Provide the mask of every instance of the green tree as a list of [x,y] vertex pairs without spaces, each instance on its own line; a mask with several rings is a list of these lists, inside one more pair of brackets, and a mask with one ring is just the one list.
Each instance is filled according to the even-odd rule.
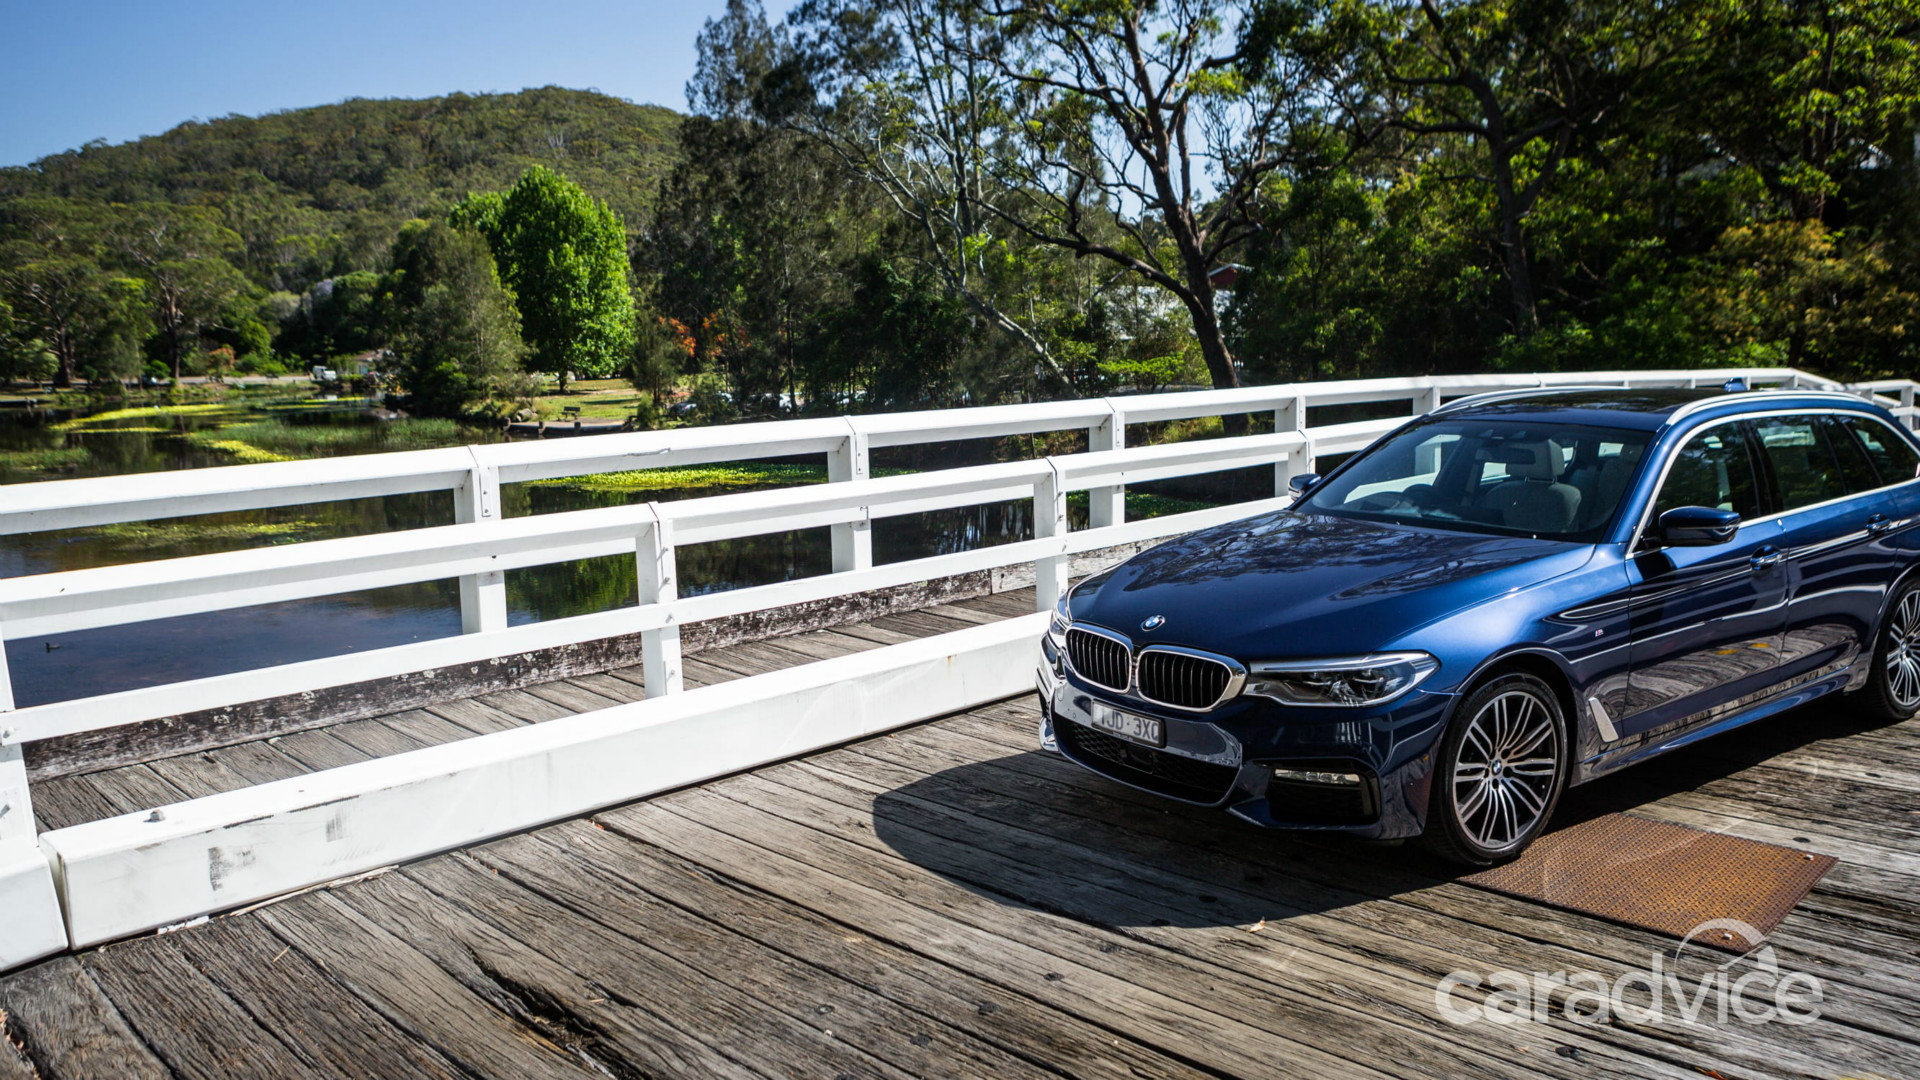
[[624,369],[634,348],[634,309],[629,285],[625,229],[618,215],[573,182],[542,166],[533,166],[505,194],[470,199],[453,213],[455,222],[472,224],[485,236],[521,311],[525,336],[532,349],[529,367],[558,377],[563,392],[570,374],[596,379]]
[[0,383],[42,379],[54,370],[53,359],[38,338],[33,336],[29,327],[15,319],[11,305],[4,299],[0,299]]
[[386,288],[391,314],[390,331],[398,375],[416,413],[457,417],[490,399],[510,401],[526,396],[528,388],[519,366],[526,352],[513,300],[501,285],[487,242],[474,231],[457,229],[441,221],[414,221],[403,228],[395,243]]
[[187,357],[197,353],[202,333],[216,325],[231,301],[248,290],[248,282],[227,259],[241,254],[241,240],[211,209],[162,203],[144,203],[117,209],[110,239],[121,261],[147,283],[159,355],[177,380]]
[[116,272],[108,260],[107,240],[111,221],[101,208],[62,199],[30,198],[8,203],[0,221],[0,297],[11,306],[19,338],[32,340],[54,359],[54,385],[70,387],[78,376],[109,377],[125,374],[135,366],[134,354],[146,328],[146,285]]

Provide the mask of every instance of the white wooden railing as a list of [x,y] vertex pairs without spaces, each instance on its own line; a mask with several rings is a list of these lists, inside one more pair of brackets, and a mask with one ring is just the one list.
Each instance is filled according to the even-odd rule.
[[[682,691],[679,633],[684,624],[987,569],[1033,563],[1041,612],[1057,601],[1070,555],[1179,534],[1286,504],[1287,481],[1318,457],[1360,450],[1407,416],[1311,427],[1309,408],[1404,401],[1413,415],[1477,391],[1556,385],[1714,386],[1737,374],[1752,383],[1836,389],[1830,381],[1786,369],[1466,376],[1336,382],[701,428],[0,487],[0,533],[18,533],[426,491],[452,492],[455,522],[442,526],[0,580],[0,641],[450,578],[460,580],[463,635],[17,709],[0,651],[0,911],[40,914],[0,926],[0,967],[252,900],[764,761],[932,715],[924,710],[1015,693],[1028,677],[1033,627],[983,628],[939,667],[920,654],[950,647],[941,638],[748,680],[753,689]],[[39,740],[638,632],[648,701],[540,726],[544,734],[504,733],[36,836],[21,747]],[[589,473],[823,453],[830,484],[502,519],[500,485]],[[818,526],[832,530],[832,573],[688,598],[677,595],[676,547]],[[613,555],[637,559],[638,606],[508,627],[503,576],[508,570]],[[1030,498],[1034,538],[994,547],[875,566],[868,528],[879,518]],[[1089,433],[1089,452],[873,479],[867,466],[872,448],[1083,429]],[[1253,466],[1275,469],[1271,499],[1128,522],[1125,485]],[[1128,425],[1244,413],[1272,414],[1274,433],[1128,448]],[[343,819],[304,833],[289,826],[322,806],[376,805],[385,813],[411,807],[442,825],[389,821],[379,840],[342,848]],[[1914,424],[1914,383],[1860,387]],[[209,876],[206,858],[250,839],[275,847]],[[696,720],[713,733],[744,724],[740,743],[714,751],[706,738],[677,735]],[[640,781],[631,765],[608,772],[616,752],[666,754]],[[781,694],[830,702],[802,723],[777,705]],[[1066,496],[1090,492],[1088,527],[1069,530]],[[474,813],[466,824],[444,825],[447,808],[408,799],[460,799]],[[550,773],[568,763],[584,772],[562,785]],[[897,674],[910,671],[927,685],[903,693]],[[475,788],[480,776],[515,785],[512,792]],[[546,772],[536,782],[516,771],[537,762]],[[474,781],[448,796],[448,776]]]

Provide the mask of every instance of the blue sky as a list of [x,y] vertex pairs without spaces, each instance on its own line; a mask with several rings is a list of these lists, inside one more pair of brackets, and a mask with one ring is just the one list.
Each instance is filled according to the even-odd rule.
[[[509,91],[550,84],[599,90],[620,97],[685,109],[684,85],[694,69],[694,41],[704,20],[724,9],[725,0],[472,0],[458,2],[231,0],[0,0],[6,59],[0,66],[0,165],[19,165],[100,137],[114,143],[165,130],[187,119],[259,113],[361,97],[426,97],[453,91]],[[770,16],[783,15],[791,0],[766,0]]]

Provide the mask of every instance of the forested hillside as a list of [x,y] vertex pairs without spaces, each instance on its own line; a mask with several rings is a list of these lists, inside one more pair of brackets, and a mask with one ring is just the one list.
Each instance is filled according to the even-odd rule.
[[661,174],[672,165],[679,117],[669,109],[632,103],[593,92],[550,87],[494,96],[457,94],[422,100],[356,100],[259,116],[186,122],[163,134],[118,145],[92,144],[21,167],[0,169],[0,202],[31,194],[105,203],[170,202],[214,207],[244,245],[235,265],[267,290],[300,291],[328,275],[380,265],[402,222],[443,209],[472,192],[506,189],[533,163],[553,168],[608,204],[633,228],[643,224]]

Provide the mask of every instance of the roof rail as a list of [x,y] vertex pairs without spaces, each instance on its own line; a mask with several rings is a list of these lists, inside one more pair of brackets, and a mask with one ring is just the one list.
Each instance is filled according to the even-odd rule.
[[1504,400],[1515,400],[1533,396],[1582,391],[1608,390],[1615,391],[1628,388],[1615,384],[1584,384],[1580,385],[1544,386],[1490,391],[1466,396],[1446,403],[1430,411],[1429,415],[1438,415],[1462,408]]
[[1684,404],[1668,415],[1668,424],[1676,422],[1696,412],[1715,406],[1731,402],[1756,399],[1807,398],[1825,398],[1856,403],[1871,403],[1853,393],[1836,390],[1795,389],[1782,387],[1718,393],[1717,394]]

